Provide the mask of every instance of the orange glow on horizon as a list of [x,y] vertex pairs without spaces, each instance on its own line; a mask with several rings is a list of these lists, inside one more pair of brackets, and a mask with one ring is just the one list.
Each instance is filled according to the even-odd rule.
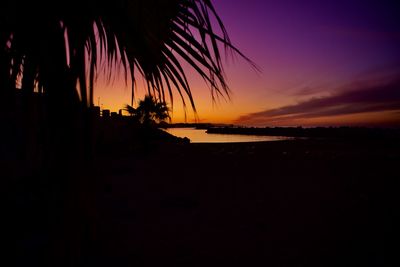
[[[204,85],[194,83],[192,89],[197,111],[197,118],[187,100],[186,119],[182,102],[179,95],[174,95],[174,101],[173,112],[171,113],[172,123],[194,123],[198,122],[209,123],[237,124],[247,126],[258,126],[262,127],[269,126],[304,126],[306,127],[315,126],[400,126],[400,113],[393,111],[364,113],[308,118],[281,117],[257,123],[237,123],[236,120],[242,115],[264,110],[265,107],[276,108],[296,102],[297,97],[288,97],[283,94],[271,95],[269,102],[262,99],[257,99],[251,94],[243,93],[243,90],[235,89],[232,90],[231,100],[220,98],[214,103],[208,88]],[[98,86],[95,91],[95,105],[98,105],[98,99],[102,109],[108,109],[117,112],[130,102],[131,94],[131,89],[123,81],[119,80],[111,84],[107,85]],[[136,89],[135,103],[143,98],[146,92],[141,85]]]

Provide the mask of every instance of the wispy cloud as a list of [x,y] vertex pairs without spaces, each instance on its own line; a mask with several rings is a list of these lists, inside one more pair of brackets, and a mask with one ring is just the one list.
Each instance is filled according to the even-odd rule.
[[[282,122],[289,123],[296,120],[329,117],[364,113],[393,111],[395,115],[400,113],[400,78],[382,81],[382,80],[354,83],[340,89],[334,94],[323,97],[311,98],[293,105],[289,105],[278,108],[265,110],[260,112],[248,114],[240,117],[236,120],[236,123],[243,124],[276,124]],[[369,124],[366,120],[365,124]]]
[[321,86],[306,86],[298,88],[294,93],[293,91],[292,95],[297,96],[310,96],[321,92]]

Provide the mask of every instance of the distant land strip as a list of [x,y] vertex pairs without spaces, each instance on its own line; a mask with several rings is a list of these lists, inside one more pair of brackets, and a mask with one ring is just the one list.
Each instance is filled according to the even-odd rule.
[[379,138],[400,139],[400,129],[380,128],[347,127],[317,127],[313,128],[293,127],[267,127],[263,128],[249,127],[209,127],[206,132],[211,134],[227,134],[250,135],[284,136],[293,137],[309,137],[332,138],[349,138],[362,139]]

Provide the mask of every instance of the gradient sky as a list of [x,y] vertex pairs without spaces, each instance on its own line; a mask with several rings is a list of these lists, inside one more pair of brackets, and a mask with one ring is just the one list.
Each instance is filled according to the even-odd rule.
[[[248,63],[239,58],[235,60],[227,59],[226,70],[229,85],[232,91],[231,100],[213,103],[208,88],[198,76],[188,69],[188,74],[201,122],[217,122],[259,126],[325,126],[336,125],[379,126],[400,126],[400,6],[396,1],[374,0],[363,1],[349,0],[281,0],[277,1],[259,0],[213,0],[214,4],[227,29],[234,44],[260,67],[261,72],[257,73]],[[121,84],[116,76],[117,82],[112,86],[104,86],[99,82],[96,98],[96,105],[99,97],[103,107],[117,110],[130,101],[130,91]],[[178,95],[174,105],[173,122],[185,121]],[[190,122],[195,118],[189,109],[186,120]]]

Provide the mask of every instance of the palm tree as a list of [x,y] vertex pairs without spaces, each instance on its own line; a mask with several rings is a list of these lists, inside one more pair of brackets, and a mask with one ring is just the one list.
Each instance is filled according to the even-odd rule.
[[139,100],[137,107],[136,109],[130,105],[125,105],[124,110],[128,112],[131,117],[136,121],[146,126],[154,125],[161,122],[171,118],[169,114],[170,110],[166,103],[158,101],[151,95],[146,95],[143,100]]
[[229,91],[224,75],[221,59],[220,46],[224,46],[226,50],[244,56],[231,43],[223,24],[210,0],[116,0],[112,1],[76,0],[65,2],[39,0],[35,1],[24,0],[20,1],[4,0],[0,12],[0,98],[2,102],[0,108],[0,115],[21,112],[20,105],[15,106],[15,88],[19,87],[27,102],[22,105],[25,114],[30,114],[30,96],[35,91],[41,95],[45,104],[43,119],[48,136],[44,137],[51,146],[65,144],[65,149],[70,150],[73,146],[65,143],[66,138],[78,144],[84,135],[88,144],[88,122],[84,122],[87,107],[93,106],[94,81],[102,61],[108,64],[108,78],[112,75],[115,65],[121,66],[124,72],[126,81],[132,80],[132,106],[134,95],[134,89],[137,73],[146,80],[149,94],[165,103],[167,97],[173,107],[174,90],[179,95],[186,110],[187,100],[195,112],[195,103],[181,62],[186,61],[210,86],[213,96],[229,96]]
[[151,96],[150,95],[146,95],[144,99],[139,101],[138,106],[137,110],[136,108],[137,115],[139,119],[144,125],[148,125],[166,120],[166,119],[170,118],[169,113],[169,109],[165,102],[158,102]]

